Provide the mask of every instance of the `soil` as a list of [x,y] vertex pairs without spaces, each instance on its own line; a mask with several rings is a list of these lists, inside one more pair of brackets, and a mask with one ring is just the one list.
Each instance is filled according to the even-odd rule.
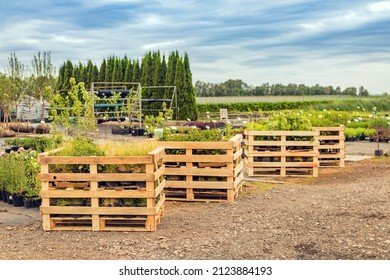
[[170,202],[166,203],[165,214],[156,232],[71,232],[61,231],[43,232],[40,220],[27,225],[0,225],[0,259],[100,259],[104,260],[117,259],[157,260],[162,259],[228,260],[233,259],[285,259],[294,260],[349,259],[353,260],[390,259],[390,159],[370,159],[365,161],[348,162],[345,168],[329,168],[321,169],[319,178],[291,178],[283,179],[283,184],[261,183],[257,182],[245,183],[243,191],[233,203],[186,203]]

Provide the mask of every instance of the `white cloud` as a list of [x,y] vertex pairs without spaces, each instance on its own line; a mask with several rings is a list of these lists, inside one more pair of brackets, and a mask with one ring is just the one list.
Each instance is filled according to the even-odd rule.
[[378,2],[371,4],[368,5],[368,9],[369,11],[374,13],[390,11],[390,1],[381,1],[383,2]]

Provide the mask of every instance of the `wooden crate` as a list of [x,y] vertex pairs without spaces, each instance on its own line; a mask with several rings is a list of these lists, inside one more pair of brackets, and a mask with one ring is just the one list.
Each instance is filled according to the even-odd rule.
[[345,126],[339,126],[337,127],[315,127],[314,129],[320,133],[318,137],[319,143],[319,161],[320,167],[345,167],[345,138],[344,134]]
[[318,166],[319,168],[318,158],[319,154],[318,149],[319,144],[318,139],[319,131],[257,131],[245,130],[245,159],[248,176],[276,176],[280,177],[291,176],[318,177]]
[[[42,184],[41,196],[42,202],[40,209],[43,221],[43,227],[44,231],[57,230],[81,230],[104,231],[155,231],[156,227],[164,213],[164,206],[165,196],[163,192],[165,181],[163,177],[166,168],[163,163],[164,149],[158,148],[144,156],[125,156],[121,157],[105,156],[82,156],[78,157],[64,156],[55,156],[57,151],[39,154],[39,162],[41,166],[41,172],[38,177]],[[80,166],[86,171],[82,173],[69,173],[69,171],[60,172],[58,168],[75,165]],[[79,201],[81,205],[66,205],[58,206],[59,201],[70,198]],[[115,173],[102,172],[102,166],[116,166],[124,167]],[[142,200],[145,205],[137,206],[129,204],[135,200]],[[130,166],[139,168],[137,173],[131,171]],[[56,173],[51,171],[56,166]]]
[[164,157],[166,181],[165,195],[167,200],[184,201],[220,201],[233,202],[241,190],[243,178],[242,141],[242,135],[236,135],[226,142],[187,142],[163,141],[159,142],[159,146],[165,148],[166,153]]

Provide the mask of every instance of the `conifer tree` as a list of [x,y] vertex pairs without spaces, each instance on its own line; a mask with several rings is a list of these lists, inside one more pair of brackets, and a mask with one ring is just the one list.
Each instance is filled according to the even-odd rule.
[[100,82],[104,82],[105,80],[106,70],[107,64],[106,59],[103,59],[103,60],[100,67],[98,81]]

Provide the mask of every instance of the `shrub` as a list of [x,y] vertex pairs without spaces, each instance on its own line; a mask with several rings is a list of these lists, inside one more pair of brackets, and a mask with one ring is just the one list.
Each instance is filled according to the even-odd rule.
[[265,121],[264,120],[257,123],[252,122],[246,125],[246,128],[250,130],[281,131],[312,131],[312,126],[310,120],[298,113],[283,113],[279,114],[276,114],[270,117],[269,120]]
[[10,123],[9,125],[9,129],[13,131],[18,132],[30,133],[34,132],[34,127],[27,123]]
[[47,124],[40,124],[35,128],[35,132],[38,134],[49,134],[51,129],[49,125]]

